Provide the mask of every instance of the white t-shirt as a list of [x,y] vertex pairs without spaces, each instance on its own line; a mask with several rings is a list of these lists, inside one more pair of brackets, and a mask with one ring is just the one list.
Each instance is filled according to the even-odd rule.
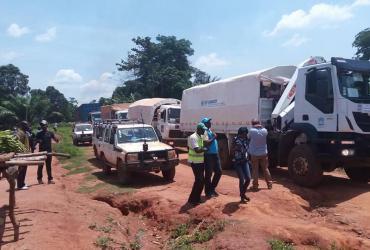
[[196,132],[194,133],[188,137],[188,147],[192,149],[199,148],[200,148],[200,145],[198,143],[199,138],[201,138]]

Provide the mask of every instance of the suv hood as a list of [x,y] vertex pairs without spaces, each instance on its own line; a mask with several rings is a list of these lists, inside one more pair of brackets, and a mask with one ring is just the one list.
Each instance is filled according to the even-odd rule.
[[[117,146],[121,148],[124,152],[139,152],[143,151],[143,142],[136,142],[134,143],[128,143],[118,144]],[[148,146],[148,151],[153,151],[168,150],[173,149],[172,147],[168,145],[158,141],[156,142],[147,142]]]

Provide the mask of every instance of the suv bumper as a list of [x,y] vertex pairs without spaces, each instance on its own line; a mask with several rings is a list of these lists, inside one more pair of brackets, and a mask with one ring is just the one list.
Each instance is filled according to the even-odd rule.
[[175,159],[165,160],[161,159],[155,160],[144,160],[140,162],[131,162],[125,163],[127,170],[132,171],[136,171],[141,172],[139,171],[150,172],[156,172],[173,168],[179,164],[179,159],[177,158]]

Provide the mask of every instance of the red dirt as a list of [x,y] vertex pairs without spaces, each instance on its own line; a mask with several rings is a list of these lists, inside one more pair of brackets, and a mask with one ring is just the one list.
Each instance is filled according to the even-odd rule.
[[[17,242],[12,242],[12,229],[8,218],[5,225],[3,249],[94,249],[94,241],[101,235],[108,235],[113,238],[112,248],[119,248],[124,242],[126,247],[139,235],[143,249],[159,249],[165,246],[171,230],[180,224],[192,221],[196,224],[203,220],[212,221],[220,219],[227,221],[225,229],[208,242],[204,243],[201,247],[209,249],[269,249],[268,240],[279,239],[293,243],[297,249],[329,249],[334,243],[338,248],[353,249],[370,249],[370,199],[369,184],[352,184],[341,172],[326,176],[323,184],[315,189],[300,188],[291,182],[285,169],[276,169],[271,172],[275,182],[272,190],[264,189],[264,183],[260,180],[262,189],[258,192],[250,192],[251,201],[247,204],[239,204],[238,191],[238,182],[233,171],[225,171],[218,188],[220,195],[194,208],[187,208],[186,203],[193,180],[192,172],[185,162],[185,155],[181,155],[182,162],[178,167],[174,183],[165,183],[159,175],[151,174],[136,176],[134,180],[137,191],[133,193],[117,195],[96,192],[91,195],[76,193],[84,174],[61,177],[66,171],[55,162],[53,169],[57,185],[36,185],[36,169],[30,166],[27,175],[27,183],[33,185],[29,190],[17,192],[18,209],[17,217],[21,222],[21,239]],[[100,226],[109,224],[108,216],[112,222],[112,231],[108,234],[89,228],[93,224]],[[7,194],[2,190],[0,202],[6,204]],[[0,190],[7,189],[5,181],[0,181]]]

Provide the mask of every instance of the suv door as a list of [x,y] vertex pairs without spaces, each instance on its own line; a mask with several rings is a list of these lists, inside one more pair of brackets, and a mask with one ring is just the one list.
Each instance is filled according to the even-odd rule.
[[106,145],[107,159],[109,163],[115,166],[116,164],[117,157],[116,156],[116,152],[114,149],[116,132],[116,128],[114,127],[112,127],[109,132],[108,140],[106,141]]

